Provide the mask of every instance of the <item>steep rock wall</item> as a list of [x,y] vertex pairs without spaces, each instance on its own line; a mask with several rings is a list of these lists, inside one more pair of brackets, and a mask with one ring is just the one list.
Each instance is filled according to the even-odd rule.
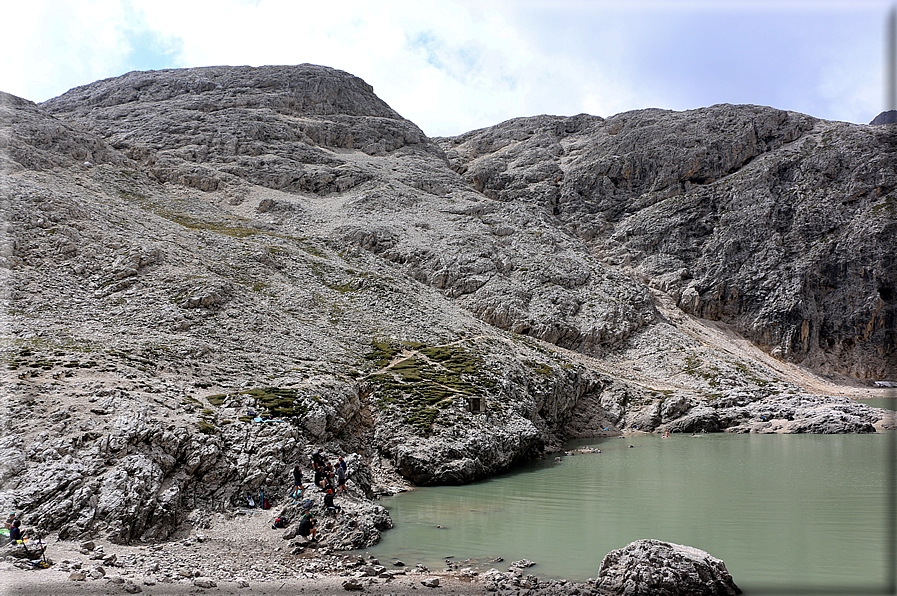
[[590,116],[521,118],[453,138],[438,139],[456,171],[476,189],[500,201],[537,203],[556,216],[565,229],[583,239],[601,262],[624,270],[672,296],[686,313],[726,322],[771,353],[825,373],[839,373],[862,378],[893,378],[897,353],[895,290],[897,275],[895,261],[895,150],[893,129],[819,121],[806,116],[763,107],[723,105],[685,112],[645,110],[620,114],[606,120]]

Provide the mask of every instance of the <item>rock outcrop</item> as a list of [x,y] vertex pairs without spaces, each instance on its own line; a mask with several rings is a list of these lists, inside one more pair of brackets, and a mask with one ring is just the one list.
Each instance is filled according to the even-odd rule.
[[[99,531],[112,540],[125,543],[137,540],[157,540],[169,537],[184,520],[185,510],[209,514],[246,506],[246,495],[258,495],[261,488],[275,503],[283,501],[283,486],[291,475],[292,463],[310,458],[296,428],[287,422],[277,421],[261,424],[229,426],[212,434],[193,432],[188,428],[168,428],[151,419],[145,409],[136,413],[123,413],[112,421],[112,428],[107,434],[91,433],[53,438],[46,431],[26,444],[22,439],[5,441],[4,458],[28,463],[28,476],[6,483],[15,487],[15,506],[28,512],[28,522],[45,530],[57,530],[60,538],[75,538]],[[367,499],[373,494],[368,467],[357,455],[348,459],[351,477],[345,515],[352,520],[351,530],[341,527],[324,541],[345,549],[367,547],[379,541],[379,531],[392,527],[387,512]],[[345,419],[327,426],[326,433],[338,432]],[[299,517],[288,506],[280,515],[290,519]],[[319,510],[323,510],[321,494],[315,494]]]
[[686,113],[639,111],[604,119],[592,116],[523,118],[452,139],[432,140],[382,102],[362,80],[340,71],[302,64],[294,67],[224,67],[133,73],[78,88],[40,105],[4,94],[0,98],[2,156],[0,266],[5,399],[0,414],[0,507],[27,510],[27,523],[71,538],[102,533],[119,542],[163,539],[218,512],[232,512],[260,488],[281,508],[293,465],[304,464],[314,446],[350,459],[354,526],[325,528],[324,543],[340,549],[371,544],[389,520],[368,498],[406,484],[463,483],[493,474],[572,439],[638,430],[766,432],[872,432],[883,411],[813,394],[767,354],[747,350],[737,330],[782,358],[865,377],[886,377],[893,350],[893,172],[887,127],[856,127],[754,106],[722,106]]
[[743,592],[735,584],[723,561],[695,548],[656,540],[640,540],[605,555],[600,566],[597,579],[597,586],[608,593],[621,596],[673,596],[686,594],[694,596],[734,596]]
[[891,378],[897,368],[897,266],[894,262],[896,158],[893,130],[817,120],[803,115],[763,107],[722,105],[691,111],[639,110],[604,119],[590,116],[521,118],[453,138],[437,139],[455,169],[475,188],[502,203],[541,203],[571,233],[582,239],[599,262],[620,268],[673,297],[681,310],[699,317],[723,321],[777,357],[801,363],[817,371],[866,378]]

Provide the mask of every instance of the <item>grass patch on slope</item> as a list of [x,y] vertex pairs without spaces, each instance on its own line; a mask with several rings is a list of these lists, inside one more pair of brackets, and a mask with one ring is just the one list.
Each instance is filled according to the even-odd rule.
[[[478,355],[458,346],[428,346],[416,343],[408,345],[374,341],[371,346],[371,351],[364,357],[382,370],[365,378],[372,387],[372,394],[382,412],[399,417],[417,433],[423,436],[430,436],[434,424],[438,423],[450,426],[456,414],[467,412],[467,398],[477,396],[484,397],[495,389],[496,381],[487,374],[483,361]],[[412,355],[397,362],[392,361],[406,349],[412,350]]]

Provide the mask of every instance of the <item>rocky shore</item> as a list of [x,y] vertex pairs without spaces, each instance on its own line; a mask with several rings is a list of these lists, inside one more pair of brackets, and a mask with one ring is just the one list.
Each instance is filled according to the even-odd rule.
[[266,520],[248,519],[211,528],[207,534],[196,534],[180,540],[149,546],[124,546],[101,541],[77,542],[48,539],[47,552],[54,564],[46,569],[33,569],[17,547],[0,552],[5,591],[7,595],[56,594],[271,594],[344,594],[355,591],[370,594],[442,594],[517,596],[635,596],[687,594],[698,596],[734,596],[741,593],[721,561],[698,549],[652,540],[637,541],[604,557],[595,579],[579,582],[541,579],[530,573],[533,561],[446,562],[446,568],[433,569],[396,560],[382,562],[370,555],[338,553],[306,543],[299,554],[277,544],[278,536],[258,532],[258,523]]

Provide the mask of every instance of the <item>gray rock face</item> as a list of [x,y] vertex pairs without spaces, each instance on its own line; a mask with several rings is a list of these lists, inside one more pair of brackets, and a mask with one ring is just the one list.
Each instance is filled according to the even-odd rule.
[[696,548],[654,540],[638,540],[605,556],[599,569],[597,586],[611,594],[623,596],[675,596],[679,595],[702,596],[732,596],[743,593],[733,581],[723,562]]
[[[415,216],[416,234],[408,235],[404,223],[373,224],[368,216],[372,210],[394,210],[398,205],[381,189],[392,177],[411,190],[437,196],[468,194],[469,188],[446,167],[443,152],[416,127],[386,106],[363,81],[340,71],[309,65],[293,67],[231,68],[218,67],[130,74],[80,87],[42,104],[42,109],[99,134],[108,143],[141,164],[151,178],[210,191],[240,181],[292,193],[307,193],[320,196],[366,189],[355,203],[365,218],[348,218],[336,233],[387,260],[401,265],[411,276],[455,298],[474,315],[494,326],[588,352],[622,339],[654,318],[650,296],[630,279],[590,260],[578,242],[572,242],[547,222],[541,209],[501,209],[461,204],[448,207],[450,219],[459,220],[460,226],[423,227]],[[298,205],[266,198],[258,203],[258,212],[302,215]],[[389,156],[404,161],[399,169],[369,158]],[[194,296],[187,306],[202,306],[202,296]],[[455,235],[462,230],[466,240],[459,246]]]
[[682,310],[700,317],[724,321],[769,352],[818,370],[868,378],[891,378],[897,354],[897,267],[891,255],[895,253],[894,190],[897,186],[892,130],[820,121],[801,115],[762,107],[722,105],[686,112],[640,110],[604,119],[582,115],[568,118],[542,116],[518,119],[456,137],[438,140],[456,171],[481,192],[503,202],[538,202],[558,218],[569,232],[583,239],[601,262],[621,267],[672,296]]
[[881,113],[874,118],[870,123],[870,125],[881,125],[888,124],[897,123],[897,110],[889,110]]
[[340,71],[312,65],[293,67],[215,67],[130,73],[77,88],[42,104],[46,111],[89,128],[145,166],[151,176],[160,181],[170,181],[208,191],[216,190],[223,181],[236,177],[268,188],[326,194],[345,191],[370,179],[371,174],[338,157],[332,150],[359,150],[372,155],[395,150],[408,144],[421,144],[426,138],[416,126],[405,120],[374,95],[371,87],[356,77]]
[[727,396],[707,401],[693,396],[687,398],[682,396],[675,413],[658,414],[667,405],[656,403],[642,409],[628,419],[629,424],[645,431],[686,432],[778,433],[795,434],[803,433],[824,434],[855,433],[875,433],[875,423],[887,414],[846,398],[823,398],[811,395],[776,395],[772,397],[734,392]]
[[[28,457],[34,462],[28,479],[22,482],[17,497],[18,506],[29,511],[29,522],[48,530],[59,530],[61,538],[75,538],[98,526],[114,541],[166,539],[184,519],[184,511],[200,508],[212,508],[215,501],[223,496],[231,501],[230,506],[245,504],[245,493],[257,494],[259,489],[279,486],[290,473],[290,463],[307,459],[296,443],[297,431],[285,422],[231,429],[216,436],[188,432],[185,428],[170,432],[139,415],[119,417],[114,431],[80,448],[70,441],[56,439],[44,450],[31,452]],[[329,541],[346,549],[368,546],[379,541],[379,531],[391,527],[391,519],[382,507],[361,501],[345,509],[357,526],[351,534],[330,536]],[[365,478],[364,464],[353,463],[355,481]],[[355,497],[362,497],[371,487],[361,485]],[[79,453],[76,462],[60,453]],[[284,518],[299,517],[293,512],[284,512]]]
[[0,171],[6,172],[27,169],[40,171],[58,167],[68,167],[86,162],[93,164],[112,163],[124,166],[129,161],[94,134],[76,130],[62,121],[47,117],[47,113],[33,103],[0,91],[0,122],[2,126],[0,133]]

